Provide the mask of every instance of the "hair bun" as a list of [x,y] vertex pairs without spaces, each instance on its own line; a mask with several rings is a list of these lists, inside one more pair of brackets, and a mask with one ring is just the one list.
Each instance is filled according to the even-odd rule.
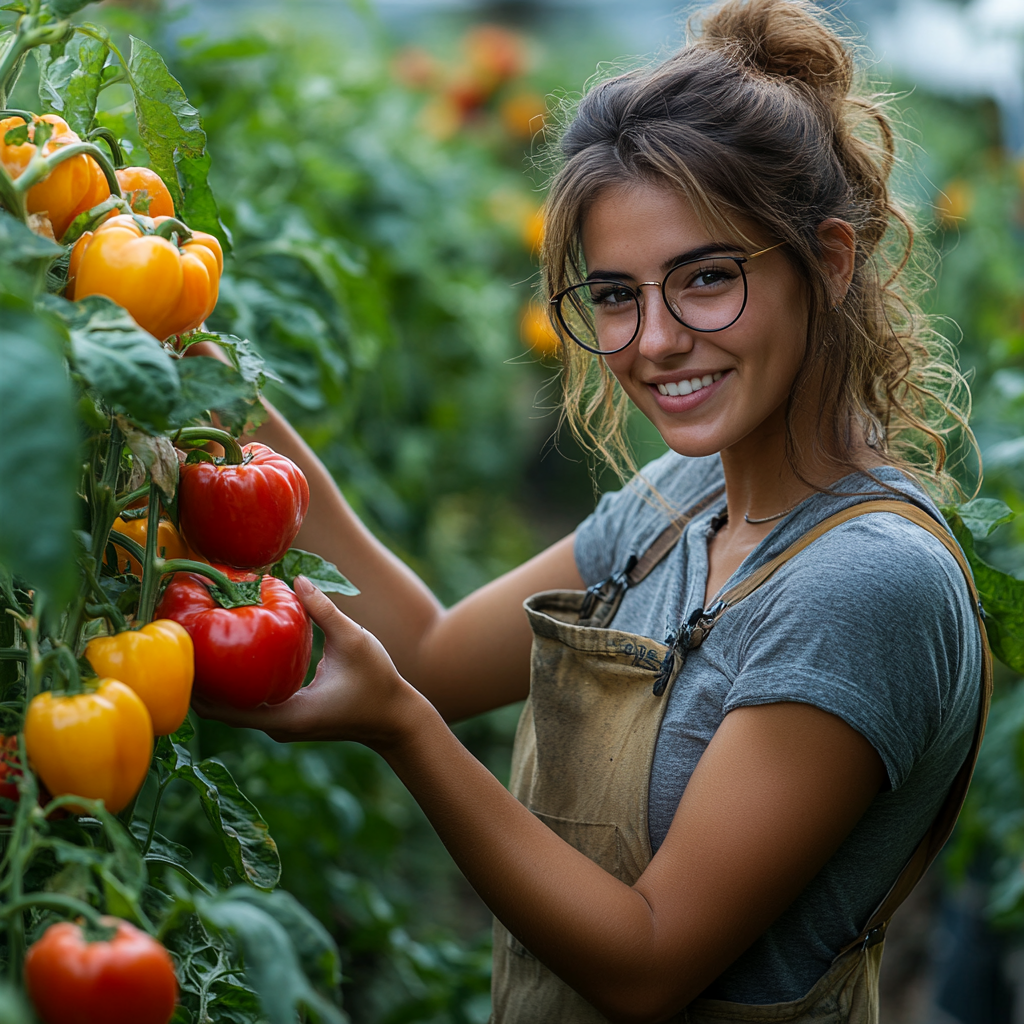
[[822,22],[820,10],[807,0],[730,0],[703,17],[696,46],[723,53],[739,63],[765,75],[799,80],[814,90],[831,98],[847,96],[853,82],[854,66],[850,52],[842,39]]

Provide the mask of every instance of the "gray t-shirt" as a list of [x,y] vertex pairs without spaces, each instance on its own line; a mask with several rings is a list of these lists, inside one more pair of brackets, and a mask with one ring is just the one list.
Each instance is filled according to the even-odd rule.
[[[968,751],[977,714],[981,665],[980,639],[969,592],[957,562],[934,536],[896,515],[880,513],[854,519],[828,532],[722,617],[702,646],[691,652],[671,692],[654,755],[649,798],[651,844],[655,851],[664,839],[690,775],[725,714],[738,707],[788,701],[809,703],[838,716],[867,738],[885,763],[889,782],[836,853],[776,922],[709,987],[704,996],[751,1004],[793,1000],[805,994],[865,924],[931,823]],[[624,594],[613,628],[661,641],[703,603],[707,574],[707,544],[712,518],[725,510],[724,496],[691,522],[677,545],[640,585]],[[623,568],[630,555],[644,552],[672,515],[636,481],[629,488],[606,494],[576,534],[575,559],[584,582],[590,585]],[[856,496],[814,494],[786,516],[743,562],[728,585],[740,581],[830,514],[874,496],[898,497],[859,473],[839,481],[832,490]],[[641,475],[679,512],[724,483],[718,455],[693,460],[670,452],[646,466]],[[896,469],[884,468],[875,475],[942,522],[941,515],[922,490]]]

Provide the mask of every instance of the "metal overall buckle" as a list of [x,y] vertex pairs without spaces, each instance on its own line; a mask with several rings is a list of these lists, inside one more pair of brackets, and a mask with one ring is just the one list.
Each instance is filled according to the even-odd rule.
[[[581,606],[579,614],[579,619],[586,619],[591,617],[595,605],[599,599],[606,601],[611,600],[619,590],[629,589],[629,574],[638,562],[637,555],[630,555],[624,568],[587,588]],[[605,594],[607,588],[609,593]]]
[[654,696],[662,696],[672,676],[677,654],[681,659],[678,668],[680,672],[685,665],[688,651],[700,646],[725,608],[724,602],[719,601],[706,610],[702,607],[698,607],[676,633],[669,633],[665,641],[668,648],[655,679],[652,691]]

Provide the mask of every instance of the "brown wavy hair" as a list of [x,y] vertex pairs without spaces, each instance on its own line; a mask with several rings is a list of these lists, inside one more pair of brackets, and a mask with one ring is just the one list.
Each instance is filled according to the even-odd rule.
[[[585,94],[559,135],[555,171],[546,204],[541,283],[547,298],[586,277],[580,237],[591,204],[608,191],[637,182],[671,188],[685,197],[706,227],[736,226],[737,218],[755,223],[777,242],[806,285],[809,305],[807,349],[787,406],[787,452],[798,474],[802,460],[792,435],[793,396],[812,374],[821,381],[818,445],[826,464],[846,471],[865,470],[860,442],[943,493],[959,492],[947,468],[947,437],[959,429],[976,452],[968,424],[970,393],[956,366],[954,350],[921,313],[916,299],[926,276],[910,270],[915,226],[889,190],[897,139],[882,96],[857,91],[852,47],[825,23],[819,10],[807,0],[731,0],[704,13],[684,49],[656,66],[624,73],[598,83]],[[636,467],[623,429],[630,404],[604,363],[562,335],[562,417],[583,447],[612,465],[624,477]],[[828,270],[816,228],[829,217],[849,222],[856,235],[855,268],[849,290],[840,305],[832,309]]]

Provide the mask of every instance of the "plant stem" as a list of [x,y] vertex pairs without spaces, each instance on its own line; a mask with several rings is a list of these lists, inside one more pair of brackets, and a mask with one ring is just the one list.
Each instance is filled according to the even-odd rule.
[[109,128],[102,126],[93,129],[88,133],[86,141],[92,141],[98,138],[103,140],[108,146],[111,152],[111,157],[116,169],[123,168],[125,164],[124,154],[119,141],[114,133]]
[[128,627],[126,619],[120,610],[109,601],[96,576],[91,559],[87,557],[83,561],[82,566],[90,587],[98,598],[98,603],[94,606],[86,605],[86,611],[93,607],[97,609],[100,615],[108,619],[110,626],[118,633],[126,631]]
[[160,493],[155,482],[151,482],[149,492],[148,522],[146,544],[142,566],[142,584],[137,615],[137,620],[141,626],[149,623],[152,619],[160,583],[160,573],[156,565],[158,558],[157,549],[159,529]]
[[222,572],[211,565],[186,559],[174,559],[168,560],[158,559],[156,564],[161,575],[178,572],[187,572],[202,576],[209,579],[234,600],[239,599],[240,595],[236,584]]
[[171,441],[194,441],[198,440],[213,441],[221,444],[225,450],[224,461],[225,465],[241,465],[244,461],[244,455],[238,441],[226,431],[212,427],[187,427],[177,432]]
[[21,70],[27,52],[34,47],[50,43],[59,43],[67,39],[74,30],[69,21],[59,21],[51,24],[37,25],[39,4],[33,3],[31,12],[19,19],[15,36],[0,59],[0,107],[6,107],[8,98],[13,89]]
[[155,833],[158,813],[166,788],[173,779],[173,775],[167,774],[160,782],[154,799],[154,803],[148,827],[146,840],[143,846],[142,854],[145,858],[151,847]]
[[50,663],[62,663],[66,671],[69,686],[64,688],[67,693],[72,694],[81,693],[83,688],[81,677],[76,658],[70,649],[62,644],[59,644],[51,651],[46,654],[43,659],[43,667],[48,667]]
[[15,188],[13,180],[2,164],[0,164],[0,203],[9,213],[17,218],[23,223],[28,224],[28,213],[24,194],[20,192]]
[[21,648],[13,648],[0,648],[0,661],[15,661],[28,662],[28,652]]
[[69,910],[76,914],[86,917],[94,924],[100,925],[100,912],[89,904],[77,898],[54,892],[36,892],[26,895],[19,895],[19,899],[10,901],[7,905],[0,907],[0,920],[21,912],[31,906],[40,906],[55,909]]
[[63,146],[45,157],[38,149],[25,170],[14,182],[14,188],[23,193],[50,174],[57,165],[80,155],[87,155],[93,158],[103,171],[112,195],[118,198],[123,198],[119,182],[109,156],[93,143],[87,142],[79,142]]
[[117,507],[118,513],[122,512],[132,503],[142,497],[149,493],[149,484],[144,484],[117,501]]

